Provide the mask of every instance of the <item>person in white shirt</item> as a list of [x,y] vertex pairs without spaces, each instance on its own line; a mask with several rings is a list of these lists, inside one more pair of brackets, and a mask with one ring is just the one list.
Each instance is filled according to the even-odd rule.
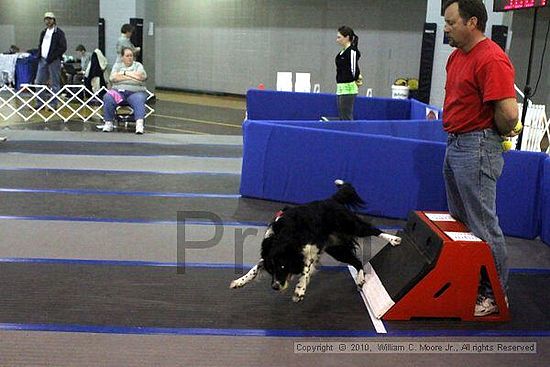
[[[57,26],[54,13],[47,11],[44,15],[44,21],[46,28],[41,32],[38,50],[40,55],[35,83],[36,85],[46,85],[50,79],[51,82],[51,89],[55,94],[61,89],[61,63],[62,57],[67,49],[67,44],[64,32]],[[48,97],[45,93],[41,93],[37,99],[36,104],[37,109],[41,108],[44,103],[48,101]],[[50,108],[55,109],[57,105],[57,98],[49,102]]]

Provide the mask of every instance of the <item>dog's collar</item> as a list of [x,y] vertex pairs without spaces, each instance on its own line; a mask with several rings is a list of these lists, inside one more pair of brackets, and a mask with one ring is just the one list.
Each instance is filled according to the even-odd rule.
[[283,216],[284,212],[283,210],[280,210],[275,213],[274,221],[277,221],[278,220]]

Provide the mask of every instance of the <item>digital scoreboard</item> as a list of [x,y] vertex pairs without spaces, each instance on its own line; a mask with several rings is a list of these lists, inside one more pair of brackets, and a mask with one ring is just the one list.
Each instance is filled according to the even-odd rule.
[[508,11],[525,9],[539,7],[543,7],[547,6],[550,0],[494,0],[493,7],[493,12],[503,12]]

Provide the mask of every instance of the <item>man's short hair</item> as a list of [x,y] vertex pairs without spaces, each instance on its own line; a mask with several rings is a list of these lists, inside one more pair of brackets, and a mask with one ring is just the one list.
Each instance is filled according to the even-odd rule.
[[486,25],[488,17],[486,8],[481,0],[448,0],[444,5],[444,10],[454,3],[458,3],[459,13],[461,18],[466,21],[472,17],[477,17],[477,27],[480,31],[485,32]]
[[84,52],[86,51],[85,47],[81,44],[80,44],[76,47],[75,51]]
[[121,33],[125,34],[129,32],[133,32],[135,28],[135,27],[130,24],[123,24],[121,28]]

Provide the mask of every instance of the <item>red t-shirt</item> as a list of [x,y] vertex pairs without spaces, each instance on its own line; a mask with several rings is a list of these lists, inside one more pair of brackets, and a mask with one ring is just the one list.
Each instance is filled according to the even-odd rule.
[[510,60],[501,48],[494,42],[487,38],[477,44],[467,54],[458,48],[450,55],[446,65],[447,77],[445,91],[446,92],[443,111],[443,126],[446,131],[452,133],[462,133],[494,127],[494,104],[490,102],[510,98],[515,98],[515,91],[514,86],[515,72]]

